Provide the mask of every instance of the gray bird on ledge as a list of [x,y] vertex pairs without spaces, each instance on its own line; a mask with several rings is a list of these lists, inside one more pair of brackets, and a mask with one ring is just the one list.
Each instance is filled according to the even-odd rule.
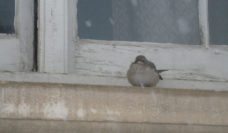
[[134,86],[145,87],[149,87],[156,86],[156,84],[160,81],[158,80],[163,80],[163,79],[160,74],[161,72],[168,71],[166,70],[157,70],[156,67],[153,62],[151,62],[145,57],[146,56],[140,55],[136,57],[135,61],[131,64],[129,69],[127,73],[127,77],[130,84]]

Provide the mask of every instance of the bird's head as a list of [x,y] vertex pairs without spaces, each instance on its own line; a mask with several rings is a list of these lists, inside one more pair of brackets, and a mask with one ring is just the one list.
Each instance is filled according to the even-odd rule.
[[135,58],[135,62],[133,63],[145,63],[147,60],[145,56],[143,55],[139,55]]

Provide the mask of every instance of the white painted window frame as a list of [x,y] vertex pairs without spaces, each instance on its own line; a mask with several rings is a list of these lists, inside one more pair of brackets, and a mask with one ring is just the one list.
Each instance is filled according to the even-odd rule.
[[77,5],[75,0],[39,0],[39,45],[38,52],[39,50],[38,60],[39,72],[56,73],[68,73],[69,69],[69,67],[74,62],[71,59],[74,48],[74,44],[76,40],[76,18],[74,17],[74,13],[76,13],[76,8],[73,8],[73,5]]
[[[130,42],[110,41],[82,40],[77,38],[77,17],[76,19],[77,9],[76,4],[78,0],[39,0],[39,7],[40,11],[39,18],[39,31],[39,71],[55,75],[56,73],[72,75],[73,72],[79,80],[74,79],[76,83],[80,82],[89,84],[89,82],[94,82],[94,78],[99,80],[95,80],[98,83],[111,85],[107,81],[108,77],[113,77],[119,81],[119,79],[123,79],[125,83],[126,79],[125,74],[127,67],[134,59],[137,54],[142,54],[149,55],[156,64],[158,64],[158,67],[164,69],[172,69],[165,74],[162,75],[166,78],[157,86],[161,87],[182,88],[183,86],[187,86],[197,88],[200,86],[205,87],[210,85],[216,88],[215,86],[221,86],[218,88],[226,88],[228,85],[228,70],[224,69],[228,67],[227,59],[228,53],[228,46],[222,45],[209,45],[209,33],[208,10],[208,0],[199,0],[199,20],[201,32],[202,45],[185,45],[171,44]],[[112,71],[117,65],[125,65],[119,70]],[[102,70],[102,65],[98,66],[100,62],[104,63],[103,66],[107,68],[106,70]],[[115,85],[124,85],[121,83],[119,84],[115,82]],[[81,81],[81,79],[89,80],[87,81]],[[116,61],[116,56],[120,56]],[[85,74],[89,78],[84,78]]]
[[15,0],[15,20],[14,24],[15,28],[15,34],[9,34],[11,35],[4,34],[0,34],[0,71],[31,71],[33,67],[33,45],[34,17],[34,2],[31,0]]

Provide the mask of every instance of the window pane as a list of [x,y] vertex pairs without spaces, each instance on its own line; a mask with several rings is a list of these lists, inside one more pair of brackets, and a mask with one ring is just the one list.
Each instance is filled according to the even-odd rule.
[[14,33],[14,24],[15,8],[15,0],[0,0],[0,33]]
[[78,5],[78,14],[79,36],[81,38],[91,39],[112,40],[137,41],[158,42],[165,43],[167,42],[172,43],[195,44],[200,44],[199,20],[198,17],[198,0],[79,0]]
[[210,40],[212,44],[228,44],[228,1],[226,0],[209,0],[209,15],[210,33]]

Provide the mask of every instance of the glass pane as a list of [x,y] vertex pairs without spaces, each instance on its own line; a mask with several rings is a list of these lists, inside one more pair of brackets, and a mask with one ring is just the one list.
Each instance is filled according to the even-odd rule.
[[213,44],[228,44],[228,0],[209,0],[209,15],[210,33],[210,42]]
[[78,16],[79,36],[80,38],[89,39],[113,40],[136,41],[140,41],[168,43],[195,44],[200,44],[199,20],[198,17],[198,0],[79,0],[78,5]]
[[0,33],[14,33],[14,24],[15,8],[15,0],[0,0]]

